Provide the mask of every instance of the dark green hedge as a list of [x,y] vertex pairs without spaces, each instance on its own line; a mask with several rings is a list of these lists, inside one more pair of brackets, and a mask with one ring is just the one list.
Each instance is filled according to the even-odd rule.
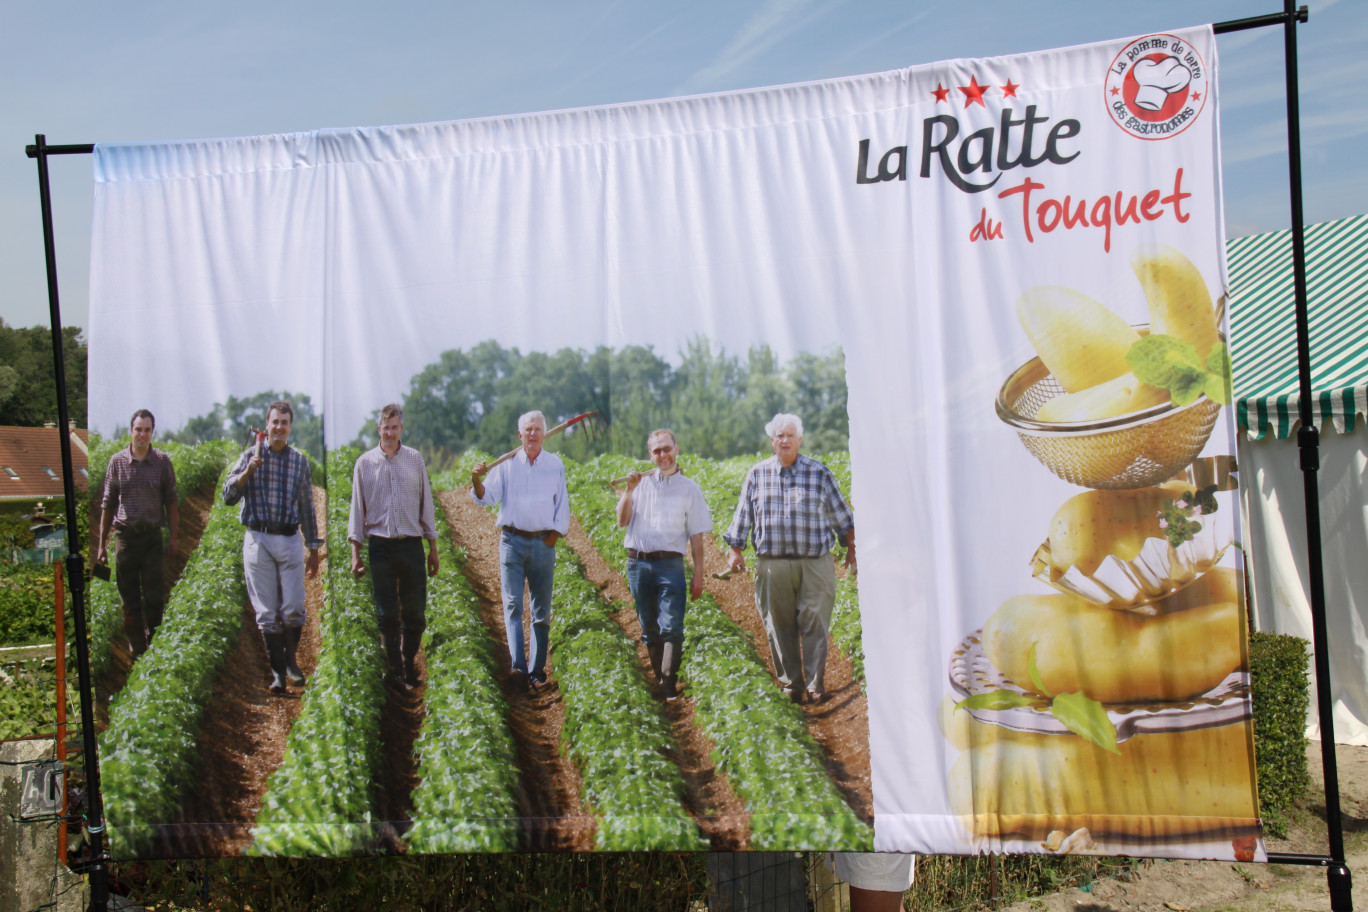
[[1286,836],[1289,810],[1311,785],[1307,766],[1305,733],[1309,703],[1308,642],[1294,636],[1254,632],[1251,636],[1249,645],[1256,756],[1261,817],[1269,834],[1281,838]]

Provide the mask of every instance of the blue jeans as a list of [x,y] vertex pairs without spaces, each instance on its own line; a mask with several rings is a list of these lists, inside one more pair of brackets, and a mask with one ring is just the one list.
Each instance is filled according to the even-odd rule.
[[[543,679],[548,650],[555,557],[555,549],[540,539],[525,538],[504,530],[501,535],[500,549],[501,581],[507,643],[513,669]],[[524,583],[530,595],[532,622],[532,650],[530,670],[525,652],[522,621]]]
[[427,570],[423,539],[415,537],[394,540],[372,535],[368,540],[368,553],[379,625],[383,628],[401,625],[407,632],[421,634],[425,628],[425,615]]
[[683,555],[659,560],[628,559],[628,579],[642,631],[642,640],[648,644],[671,642],[679,644],[684,641],[684,618],[688,595]]

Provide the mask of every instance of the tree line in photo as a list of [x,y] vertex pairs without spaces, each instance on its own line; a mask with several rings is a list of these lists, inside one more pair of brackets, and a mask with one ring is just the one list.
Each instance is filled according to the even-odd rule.
[[[450,349],[414,376],[402,403],[406,417],[406,443],[430,454],[437,468],[469,449],[498,453],[517,445],[511,434],[520,414],[533,409],[544,411],[549,426],[595,408],[606,418],[611,434],[598,436],[566,432],[557,448],[576,460],[606,453],[642,455],[642,443],[653,428],[671,426],[684,449],[696,455],[717,459],[758,451],[766,445],[762,427],[778,411],[804,415],[810,451],[846,449],[849,431],[843,351],[834,346],[823,354],[803,352],[784,362],[766,345],[753,346],[743,355],[730,353],[701,335],[684,344],[676,367],[648,346],[636,345],[523,353],[488,339],[468,349]],[[374,416],[354,443],[373,446]]]
[[[802,352],[785,362],[767,345],[753,346],[743,354],[731,354],[701,335],[684,344],[676,367],[648,346],[600,347],[526,353],[489,339],[466,349],[449,349],[414,375],[401,402],[406,416],[406,443],[423,451],[436,471],[471,449],[497,453],[514,448],[518,415],[539,408],[552,426],[581,413],[599,409],[611,431],[607,434],[566,433],[555,440],[555,448],[576,460],[607,453],[642,456],[642,443],[653,428],[672,426],[685,452],[717,460],[759,451],[767,446],[762,427],[775,413],[790,412],[804,416],[808,452],[840,451],[849,447],[844,354],[836,345],[821,354]],[[249,427],[264,427],[267,405],[278,398],[293,402],[296,414],[292,443],[320,462],[323,457],[323,420],[308,396],[284,391],[264,391],[244,398],[232,397],[161,437],[190,445],[211,440],[247,441]],[[374,445],[378,406],[350,443],[363,449]]]

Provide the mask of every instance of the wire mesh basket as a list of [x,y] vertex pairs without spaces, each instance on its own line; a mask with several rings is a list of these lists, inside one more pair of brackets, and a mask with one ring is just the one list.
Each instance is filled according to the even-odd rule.
[[1157,484],[1180,472],[1198,456],[1212,432],[1221,404],[1204,396],[1181,408],[1167,403],[1117,417],[1085,422],[1042,422],[1033,418],[1046,402],[1066,392],[1036,356],[1008,376],[997,396],[996,409],[999,417],[1016,431],[1020,440],[1036,459],[1065,481],[1093,489],[1131,489]]

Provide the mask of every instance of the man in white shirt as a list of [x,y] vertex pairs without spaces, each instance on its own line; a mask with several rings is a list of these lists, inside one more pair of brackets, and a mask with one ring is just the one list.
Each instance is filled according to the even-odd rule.
[[[426,576],[436,576],[439,566],[433,497],[423,458],[415,449],[402,445],[403,409],[393,402],[382,409],[377,424],[379,445],[361,456],[355,464],[348,528],[352,572],[359,578],[367,572],[361,551],[364,542],[371,569],[378,619],[390,682],[411,689],[420,685],[414,663],[425,627]],[[428,544],[425,568],[422,542]]]
[[687,595],[696,600],[703,592],[703,534],[712,530],[711,517],[698,484],[683,475],[677,464],[678,447],[672,431],[663,428],[648,435],[648,453],[657,468],[646,475],[633,471],[626,478],[626,489],[617,501],[616,514],[619,525],[626,528],[625,543],[628,554],[628,579],[653,670],[660,684],[661,696],[670,701],[677,697],[676,675],[682,655],[686,598],[684,555],[686,548],[692,555],[693,571]]
[[[499,506],[501,585],[504,605],[506,637],[515,679],[539,689],[546,683],[545,665],[549,646],[549,633],[556,544],[568,531],[570,514],[564,466],[556,455],[542,449],[547,426],[541,411],[530,411],[519,417],[518,430],[522,446],[514,456],[492,468],[483,461],[473,469],[471,497],[483,506]],[[523,630],[523,592],[525,583],[530,595],[532,620],[530,665],[525,652]]]

